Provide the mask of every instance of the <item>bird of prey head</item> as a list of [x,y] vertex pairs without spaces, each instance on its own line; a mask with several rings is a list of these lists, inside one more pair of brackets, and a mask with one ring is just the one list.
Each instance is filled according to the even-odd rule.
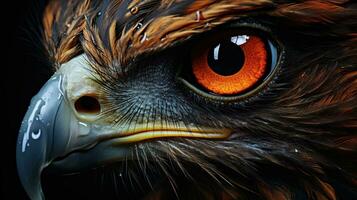
[[44,199],[41,183],[41,174],[44,169],[61,174],[75,173],[110,165],[119,181],[113,181],[113,188],[120,190],[123,185],[132,192],[119,197],[133,199],[320,199],[357,199],[357,157],[357,2],[350,0],[143,0],[51,0],[43,13],[43,44],[55,73],[33,99],[23,122],[18,139],[17,154],[18,172],[22,183],[30,199]]

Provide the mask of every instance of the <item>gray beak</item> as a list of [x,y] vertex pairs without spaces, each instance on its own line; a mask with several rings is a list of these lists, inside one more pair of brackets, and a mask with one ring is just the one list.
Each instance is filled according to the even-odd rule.
[[[57,72],[42,88],[37,95],[32,98],[31,103],[23,120],[19,133],[16,152],[17,167],[20,180],[30,198],[34,200],[40,200],[45,198],[41,186],[41,172],[48,166],[59,173],[74,172],[83,168],[94,167],[107,161],[112,161],[113,157],[117,159],[121,159],[122,148],[115,147],[102,140],[110,138],[118,133],[118,129],[114,130],[110,127],[96,124],[97,121],[92,121],[78,117],[74,112],[73,107],[73,103],[70,103],[66,90],[68,90],[68,85],[74,85],[65,79],[79,71],[80,71],[79,77],[83,77],[83,70],[78,70],[78,66],[84,65],[81,57],[64,67],[73,70],[69,72],[64,70]],[[79,88],[84,88],[81,84]],[[78,154],[77,150],[82,150]],[[98,144],[101,140],[102,143]]]
[[58,116],[59,110],[64,107],[63,104],[63,93],[61,89],[62,76],[57,75],[52,77],[32,100],[21,126],[18,138],[17,151],[17,166],[20,179],[26,191],[31,199],[44,199],[44,196],[42,192],[40,179],[42,170],[50,163],[53,158],[62,155],[66,152],[66,143],[59,145],[54,144],[55,138],[64,141],[69,140],[69,136],[64,130],[63,134],[54,134],[59,127],[55,123],[62,116]]
[[72,113],[64,98],[62,87],[63,79],[63,75],[54,75],[43,87],[37,95],[33,97],[31,103],[22,123],[18,137],[17,150],[17,166],[20,179],[27,192],[31,199],[43,199],[44,196],[42,192],[40,179],[42,170],[50,164],[55,159],[63,156],[77,149],[84,149],[91,145],[95,144],[97,137],[93,134],[89,134],[89,125],[78,121]]

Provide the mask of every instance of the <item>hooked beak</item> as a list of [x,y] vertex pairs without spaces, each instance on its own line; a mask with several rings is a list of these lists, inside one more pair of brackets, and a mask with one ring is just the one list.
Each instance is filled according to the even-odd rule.
[[123,160],[131,150],[127,147],[132,143],[149,139],[167,137],[183,137],[217,139],[222,139],[227,138],[230,134],[230,130],[222,130],[192,127],[182,124],[160,126],[161,123],[129,125],[131,124],[114,125],[100,118],[98,113],[93,114],[89,113],[80,113],[75,107],[75,102],[82,97],[86,95],[95,93],[99,91],[98,86],[89,81],[92,77],[85,56],[81,55],[62,65],[60,69],[47,82],[32,100],[28,110],[24,118],[19,132],[16,155],[18,172],[21,182],[30,198],[37,200],[44,199],[41,184],[41,172],[47,167],[52,170],[62,173],[69,173],[78,171]]
[[[44,197],[42,192],[40,178],[42,170],[56,157],[63,155],[66,151],[66,147],[69,142],[71,130],[60,130],[69,128],[68,124],[71,117],[70,113],[66,107],[63,98],[63,93],[61,84],[63,80],[63,75],[55,75],[47,82],[37,95],[32,98],[31,103],[22,123],[18,137],[17,152],[17,164],[19,176],[22,183],[31,199],[43,199]],[[54,141],[64,141],[62,142],[58,142],[54,143]],[[59,132],[64,134],[54,134]],[[66,119],[65,115],[69,115]],[[62,127],[60,124],[66,125]]]
[[[91,124],[79,119],[73,111],[73,107],[68,100],[66,93],[67,88],[70,84],[68,78],[68,71],[61,70],[53,75],[42,88],[37,95],[32,98],[31,103],[24,118],[19,132],[16,156],[18,172],[21,182],[30,198],[38,200],[45,198],[41,186],[41,172],[57,158],[63,157],[72,152],[80,149],[84,150],[94,146],[100,139],[106,137],[102,130],[101,127]],[[84,62],[81,56],[63,68],[72,68],[80,63],[77,62]],[[74,171],[75,169],[82,166],[72,166]],[[84,70],[78,70],[82,73]]]

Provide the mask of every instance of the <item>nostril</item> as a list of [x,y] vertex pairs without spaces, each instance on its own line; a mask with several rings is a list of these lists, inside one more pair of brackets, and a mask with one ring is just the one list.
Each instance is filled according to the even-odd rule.
[[83,114],[99,114],[101,109],[100,104],[97,98],[92,96],[83,96],[76,100],[75,104],[75,108],[78,113]]

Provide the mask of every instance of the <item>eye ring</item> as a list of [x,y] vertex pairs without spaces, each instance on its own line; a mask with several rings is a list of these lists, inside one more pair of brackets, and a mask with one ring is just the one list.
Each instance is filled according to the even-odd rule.
[[[209,100],[214,100],[222,102],[237,102],[244,101],[250,98],[258,95],[259,93],[267,88],[276,76],[279,70],[280,70],[280,66],[283,62],[284,54],[284,49],[281,43],[272,35],[270,30],[257,24],[253,28],[249,23],[245,23],[240,26],[236,27],[229,27],[229,29],[224,31],[236,31],[239,33],[251,33],[258,36],[264,38],[266,47],[269,48],[269,55],[270,61],[267,72],[265,73],[264,78],[260,80],[259,84],[257,84],[243,93],[239,94],[227,95],[220,95],[201,87],[184,77],[178,77],[178,79],[184,86],[188,88],[195,93]],[[206,40],[204,38],[201,42]]]

